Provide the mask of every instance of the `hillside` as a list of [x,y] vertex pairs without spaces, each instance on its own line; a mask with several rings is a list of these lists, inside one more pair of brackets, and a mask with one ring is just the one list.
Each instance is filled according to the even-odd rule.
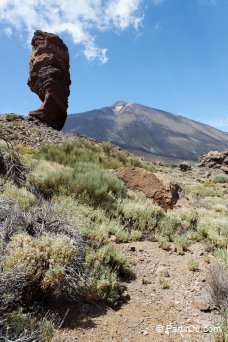
[[226,342],[228,293],[227,248],[228,152],[221,154],[214,152],[204,157],[199,164],[182,171],[179,167],[155,165],[108,143],[102,143],[75,135],[59,132],[44,124],[13,114],[0,116],[0,341],[43,342],[157,341]]
[[151,160],[163,157],[175,162],[175,159],[183,160],[197,160],[201,155],[213,150],[226,150],[228,147],[228,135],[208,125],[197,122],[181,116],[137,104],[130,104],[120,101],[111,106],[82,113],[69,115],[66,122],[63,130],[66,132],[77,133],[103,141],[110,141],[114,144],[144,157],[148,160]]

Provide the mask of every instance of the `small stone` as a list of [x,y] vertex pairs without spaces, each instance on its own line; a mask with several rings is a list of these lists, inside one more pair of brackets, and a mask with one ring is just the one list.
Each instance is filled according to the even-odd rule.
[[126,302],[130,300],[131,298],[128,292],[129,291],[124,291],[121,296],[121,299]]
[[193,301],[192,303],[192,307],[193,307],[203,312],[210,312],[211,310],[211,308],[209,304],[201,301]]
[[137,251],[136,250],[135,246],[129,246],[129,250],[133,252]]
[[143,285],[147,285],[152,283],[151,280],[146,277],[143,277],[142,279],[142,283]]
[[146,329],[145,331],[144,329],[143,334],[145,336],[149,335],[149,333]]

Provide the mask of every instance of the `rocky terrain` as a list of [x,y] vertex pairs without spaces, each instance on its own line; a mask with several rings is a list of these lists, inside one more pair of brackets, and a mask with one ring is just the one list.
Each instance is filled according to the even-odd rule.
[[197,161],[200,156],[214,150],[222,151],[228,149],[228,135],[210,126],[186,118],[181,116],[148,107],[138,104],[133,104],[119,101],[112,106],[93,110],[88,112],[69,115],[64,127],[64,131],[77,133],[103,141],[110,141],[114,144],[139,155],[150,161],[158,160],[159,159],[170,163],[177,164],[182,160],[186,160]]
[[37,119],[47,124],[52,128],[60,130],[63,128],[67,115],[68,101],[68,97],[70,93],[70,89],[69,88],[71,83],[69,69],[69,55],[67,46],[64,43],[57,35],[41,31],[35,31],[32,41],[32,51],[30,59],[30,70],[28,84],[31,90],[37,94],[43,103],[39,109],[31,111],[29,114],[29,118]]
[[9,140],[14,144],[22,146],[30,146],[36,148],[48,144],[58,144],[64,141],[74,141],[78,139],[78,135],[74,134],[65,134],[59,131],[54,129],[38,120],[30,120],[26,117],[18,115],[12,114],[7,114],[3,115],[0,115],[0,132],[8,137]]
[[212,151],[207,154],[202,156],[198,165],[198,167],[203,169],[203,170],[207,169],[208,175],[217,174],[221,174],[223,173],[228,174],[228,151],[222,152],[216,151]]
[[[185,256],[178,256],[174,251],[166,252],[160,248],[156,242],[146,242],[130,244],[122,244],[115,246],[135,263],[134,270],[137,278],[128,284],[128,295],[130,300],[117,311],[113,311],[109,308],[95,307],[87,304],[82,310],[78,307],[70,307],[66,321],[67,328],[57,333],[54,339],[55,342],[86,341],[112,341],[121,342],[136,341],[161,342],[165,341],[192,342],[211,341],[210,329],[212,321],[216,322],[220,319],[217,311],[207,305],[207,277],[209,266],[203,262],[204,248],[199,244],[193,245]],[[189,272],[187,264],[193,258],[200,263],[200,272]],[[170,286],[163,290],[159,282],[160,276]]]

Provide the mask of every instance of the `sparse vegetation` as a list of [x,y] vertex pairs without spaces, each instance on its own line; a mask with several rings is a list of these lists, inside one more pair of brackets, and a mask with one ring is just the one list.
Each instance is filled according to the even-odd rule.
[[[64,143],[58,146],[53,145],[34,150],[23,146],[16,149],[22,154],[26,167],[22,165],[18,157],[14,175],[10,167],[6,178],[2,176],[0,184],[0,220],[2,228],[0,234],[0,305],[4,312],[4,321],[0,320],[0,334],[9,339],[42,340],[48,341],[51,337],[54,325],[53,321],[47,317],[38,320],[34,302],[43,310],[43,298],[47,307],[50,300],[58,298],[70,301],[76,300],[105,303],[113,308],[121,303],[124,289],[123,280],[129,280],[132,276],[132,265],[125,256],[118,253],[115,244],[148,239],[158,242],[160,248],[169,251],[174,249],[180,255],[185,254],[194,242],[204,243],[207,253],[202,257],[206,264],[216,260],[219,266],[212,271],[211,284],[213,301],[224,315],[225,310],[222,303],[227,295],[226,275],[227,269],[227,218],[228,210],[227,205],[226,182],[193,179],[189,173],[182,177],[184,191],[189,200],[188,206],[165,211],[142,193],[125,190],[123,182],[112,174],[111,170],[120,167],[142,167],[146,169],[154,170],[153,166],[126,152],[119,150],[108,143],[102,144],[82,139],[72,143]],[[191,259],[186,265],[192,272],[199,271],[199,262]],[[168,289],[170,285],[167,277],[158,277],[159,286],[163,289]],[[150,283],[145,276],[143,283]]]
[[17,120],[19,117],[19,115],[12,113],[10,113],[6,115],[6,121],[11,122]]
[[169,282],[167,278],[163,276],[160,276],[159,279],[159,283],[161,288],[164,289],[169,289],[170,287],[170,286]]
[[93,300],[100,300],[104,301],[110,305],[115,306],[119,303],[121,295],[120,279],[128,277],[131,273],[131,265],[127,259],[127,258],[117,253],[113,248],[108,246],[104,246],[96,251],[90,248],[87,249],[86,257],[87,273],[87,285],[84,290],[84,294],[88,299]]
[[144,168],[148,170],[155,171],[155,167],[150,163],[142,161],[140,158],[132,155],[128,152],[120,150],[109,143],[99,143],[87,140],[88,139],[78,139],[80,140],[71,143],[65,142],[61,145],[49,145],[42,148],[40,150],[37,154],[37,158],[44,159],[62,164],[66,166],[75,167],[77,163],[82,162],[89,163],[93,163],[105,169],[114,169],[122,167],[140,167]]
[[222,174],[220,175],[214,176],[213,181],[215,183],[228,183],[228,175]]
[[197,261],[193,259],[192,259],[188,261],[188,268],[189,270],[194,272],[199,271],[199,265],[198,261]]

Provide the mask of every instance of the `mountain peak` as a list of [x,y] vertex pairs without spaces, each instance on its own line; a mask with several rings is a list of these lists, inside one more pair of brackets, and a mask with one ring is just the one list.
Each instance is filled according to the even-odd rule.
[[127,104],[125,101],[119,101],[115,102],[112,106],[113,110],[116,112],[118,112],[124,108]]
[[81,113],[78,115],[68,116],[64,130],[66,132],[76,132],[82,135],[91,137],[98,140],[105,141],[110,141],[115,144],[148,159],[161,157],[182,160],[197,160],[198,157],[212,150],[227,150],[228,146],[228,138],[227,134],[207,125],[191,120],[182,116],[181,117],[171,113],[138,104],[134,104],[123,101],[117,101],[110,107],[106,107],[85,113]]

